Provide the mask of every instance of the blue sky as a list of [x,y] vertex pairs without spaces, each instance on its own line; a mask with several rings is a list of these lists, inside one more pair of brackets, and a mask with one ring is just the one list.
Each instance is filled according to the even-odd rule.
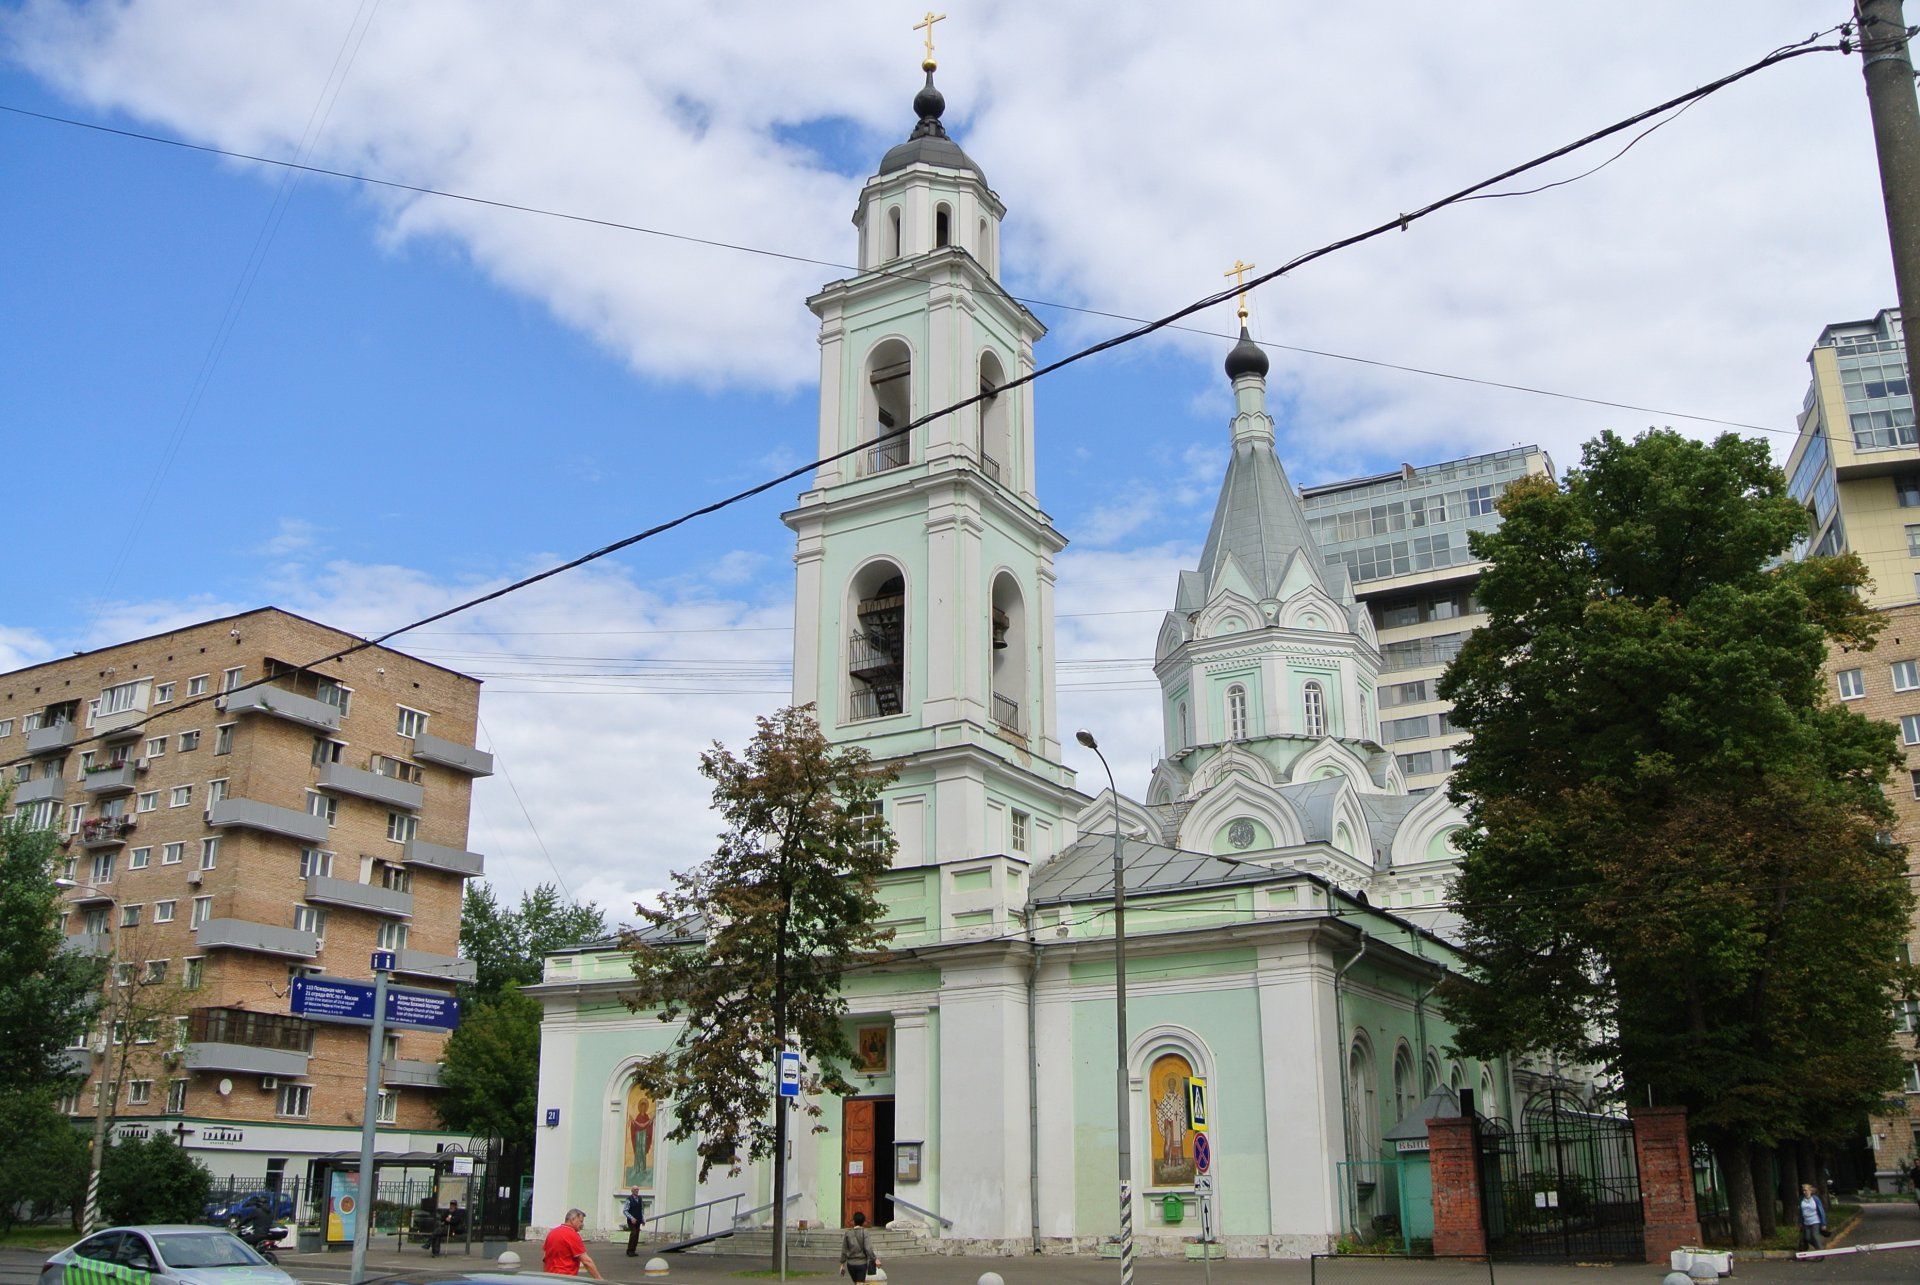
[[[803,298],[833,271],[305,177],[294,187],[210,376],[200,378],[286,174],[0,113],[0,408],[15,517],[0,663],[21,663],[223,609],[276,601],[362,631],[378,629],[802,462],[815,436],[813,322]],[[853,254],[852,198],[881,151],[907,131],[917,75],[911,6],[751,6],[727,19],[695,6],[331,3],[155,6],[13,3],[0,27],[0,103],[283,157],[308,151],[315,163],[842,261]],[[1480,3],[1404,18],[1362,59],[1346,24],[1314,5],[1220,6],[1164,29],[1151,7],[970,5],[946,25],[942,76],[951,123],[1011,209],[1002,240],[1009,287],[1027,297],[1146,315],[1215,289],[1236,256],[1265,264],[1440,193],[1807,34],[1802,5],[1746,5],[1706,44],[1675,41],[1662,5],[1594,5],[1542,29],[1526,4]],[[1773,71],[1700,107],[1594,178],[1533,199],[1481,203],[1311,269],[1256,300],[1256,333],[1267,339],[1790,429],[1819,325],[1890,303],[1891,286],[1856,65],[1833,55]],[[522,790],[483,794],[476,826],[509,889],[569,867],[582,888],[615,904],[700,852],[711,822],[684,807],[696,747],[776,702],[790,594],[789,535],[776,519],[798,483],[642,547],[557,588],[414,644],[490,675],[489,733]],[[1041,499],[1075,544],[1061,563],[1062,659],[1109,662],[1145,656],[1176,570],[1198,550],[1226,449],[1225,339],[1159,339],[1052,376],[1037,390]],[[1535,440],[1568,464],[1584,438],[1661,419],[1276,351],[1272,391],[1284,460],[1302,483]],[[1110,666],[1063,677],[1063,717],[1115,728],[1126,787],[1141,788],[1158,739],[1146,675]],[[719,657],[734,669],[713,687],[619,698],[515,674],[608,666]],[[674,821],[644,853],[596,837],[633,786],[606,762],[644,763]],[[1042,360],[1120,325],[1035,304],[1054,331]],[[577,745],[551,734],[563,711],[595,729]]]

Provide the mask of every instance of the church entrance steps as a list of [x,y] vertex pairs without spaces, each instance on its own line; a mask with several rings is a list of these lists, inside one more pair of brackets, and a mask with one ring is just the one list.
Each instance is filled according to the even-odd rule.
[[[875,1254],[884,1264],[889,1258],[922,1255],[937,1252],[930,1237],[912,1231],[870,1227],[868,1235]],[[789,1230],[787,1234],[787,1251],[789,1258],[828,1259],[837,1261],[840,1253],[842,1230],[837,1228],[810,1228],[806,1230]],[[692,1251],[766,1257],[772,1254],[772,1231],[767,1229],[737,1232],[720,1243]]]

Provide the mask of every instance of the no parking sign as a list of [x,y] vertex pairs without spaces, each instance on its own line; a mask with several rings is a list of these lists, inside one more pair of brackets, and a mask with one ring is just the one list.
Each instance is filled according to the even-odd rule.
[[1193,1150],[1194,1163],[1197,1174],[1204,1175],[1210,1173],[1211,1161],[1211,1147],[1208,1135],[1199,1133],[1194,1139]]

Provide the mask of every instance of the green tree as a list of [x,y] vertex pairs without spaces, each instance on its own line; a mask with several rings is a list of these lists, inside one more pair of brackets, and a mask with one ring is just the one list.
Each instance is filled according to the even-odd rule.
[[1881,789],[1899,756],[1891,729],[1833,704],[1822,671],[1829,644],[1869,648],[1878,623],[1856,597],[1865,569],[1853,556],[1774,565],[1806,527],[1764,445],[1726,435],[1707,445],[1657,430],[1629,443],[1610,433],[1591,443],[1562,486],[1532,478],[1508,489],[1499,531],[1472,536],[1473,552],[1490,563],[1477,591],[1490,620],[1468,640],[1439,687],[1473,740],[1451,787],[1470,817],[1455,894],[1464,919],[1470,983],[1444,994],[1464,1052],[1551,1051],[1616,1071],[1630,1100],[1686,1105],[1695,1132],[1716,1147],[1733,1202],[1737,1240],[1758,1238],[1751,1149],[1835,1131],[1895,1088],[1901,1069],[1891,1043],[1893,1001],[1913,980],[1896,955],[1913,903],[1901,849],[1883,838],[1892,814]]
[[101,1206],[109,1224],[171,1223],[193,1222],[199,1220],[212,1186],[212,1174],[164,1132],[144,1138],[116,1140],[108,1147],[102,1173]]
[[[733,1167],[772,1154],[776,1209],[784,1208],[787,1114],[775,1096],[774,1066],[781,1049],[797,1049],[812,1072],[811,1088],[845,1095],[855,1091],[841,1072],[851,1061],[841,984],[848,968],[882,950],[892,932],[881,928],[877,878],[890,867],[896,845],[880,814],[880,794],[896,770],[875,768],[866,752],[827,741],[809,704],[762,717],[743,756],[717,744],[701,758],[701,773],[713,782],[713,805],[725,823],[715,854],[691,871],[676,873],[658,905],[636,907],[645,926],[627,936],[636,986],[628,1005],[681,1025],[670,1049],[641,1061],[636,1077],[650,1094],[674,1102],[673,1142],[697,1137],[702,1179],[717,1165]],[[780,1262],[785,1219],[775,1216],[774,1263]]]
[[[62,1059],[75,1034],[86,1029],[99,1004],[100,963],[64,948],[59,918],[61,892],[55,881],[57,845],[51,830],[31,829],[18,817],[0,821],[0,1030],[7,1034],[0,1042],[0,1092],[36,1089],[73,1076]],[[0,816],[8,811],[7,791],[0,788]]]
[[466,992],[473,997],[498,996],[509,986],[528,986],[541,980],[544,956],[555,949],[608,936],[611,931],[603,911],[592,903],[568,902],[553,884],[542,884],[523,894],[518,907],[501,907],[490,887],[477,883],[468,886],[463,903],[460,940],[462,955],[476,963],[476,978]]
[[541,1004],[510,983],[497,994],[471,999],[463,1008],[461,1025],[451,1034],[444,1055],[443,1086],[437,1106],[443,1123],[472,1135],[501,1139],[507,1174],[518,1176],[530,1167],[535,1135]]
[[20,1215],[41,1219],[59,1210],[76,1217],[86,1186],[88,1145],[83,1135],[57,1107],[55,1089],[41,1089],[0,1091],[0,1236],[10,1230]]

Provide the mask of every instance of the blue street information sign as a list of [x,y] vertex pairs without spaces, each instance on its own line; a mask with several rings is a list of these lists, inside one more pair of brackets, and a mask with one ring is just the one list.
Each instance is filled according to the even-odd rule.
[[798,1051],[784,1051],[780,1054],[779,1069],[780,1073],[779,1088],[779,1095],[783,1097],[798,1097],[800,1089],[801,1061]]
[[377,950],[371,954],[371,969],[375,972],[393,972],[395,967],[395,953],[391,951]]
[[[368,983],[318,977],[296,977],[291,986],[291,1012],[312,1020],[371,1025],[374,1009],[374,986]],[[385,1022],[390,1025],[422,1029],[452,1030],[459,1026],[459,1001],[452,995],[391,987],[387,988]]]

